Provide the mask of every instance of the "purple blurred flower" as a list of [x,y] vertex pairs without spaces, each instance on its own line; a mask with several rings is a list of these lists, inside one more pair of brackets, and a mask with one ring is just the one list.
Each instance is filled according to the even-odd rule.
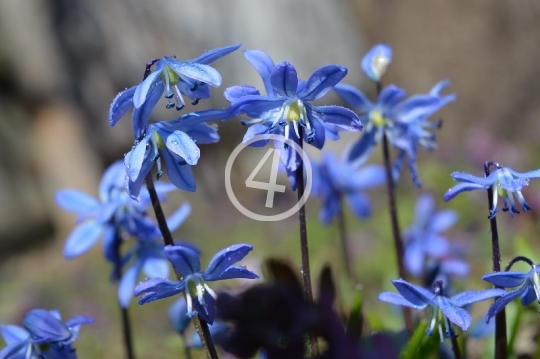
[[366,54],[363,58],[361,62],[361,67],[366,76],[372,80],[376,82],[380,82],[381,78],[385,73],[388,67],[392,61],[392,51],[391,47],[386,44],[382,43],[373,46]]

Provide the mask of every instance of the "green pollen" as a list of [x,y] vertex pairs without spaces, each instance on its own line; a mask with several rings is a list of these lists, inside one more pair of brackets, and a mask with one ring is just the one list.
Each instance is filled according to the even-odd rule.
[[500,197],[504,197],[508,196],[508,194],[507,190],[502,188],[497,184],[497,192]]
[[156,131],[152,131],[152,135],[155,142],[159,149],[162,149],[166,147],[166,144],[162,138]]
[[386,125],[387,121],[382,115],[379,111],[375,110],[370,113],[370,119],[374,125],[378,127],[382,127]]
[[164,70],[160,75],[163,82],[166,83],[165,74],[168,76],[169,80],[169,85],[173,85],[177,84],[179,80],[179,76],[170,66],[166,65]]
[[290,105],[288,113],[286,114],[286,118],[288,121],[292,121],[299,122],[301,118],[300,110],[299,105],[297,100]]

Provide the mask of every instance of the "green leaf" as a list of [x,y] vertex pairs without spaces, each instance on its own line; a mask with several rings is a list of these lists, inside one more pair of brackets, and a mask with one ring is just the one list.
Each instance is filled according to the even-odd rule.
[[410,339],[405,346],[400,355],[400,359],[405,359],[428,358],[437,350],[440,344],[439,338],[436,336],[426,336],[425,332],[427,327],[427,323],[421,322],[415,331]]
[[347,324],[346,331],[346,335],[353,340],[357,340],[361,338],[363,328],[364,318],[362,312],[362,307],[363,301],[362,292],[358,290],[354,294],[352,306],[351,310]]

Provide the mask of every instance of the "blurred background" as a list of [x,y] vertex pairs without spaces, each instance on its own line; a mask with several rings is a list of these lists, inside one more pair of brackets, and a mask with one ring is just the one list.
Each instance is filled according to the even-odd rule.
[[[437,113],[445,123],[437,134],[439,148],[432,153],[420,152],[419,171],[424,187],[415,190],[406,169],[397,191],[402,229],[411,223],[415,199],[423,192],[434,193],[439,207],[460,210],[461,221],[447,236],[466,245],[475,274],[462,287],[483,289],[479,275],[491,269],[487,213],[484,193],[464,194],[450,203],[442,203],[442,195],[453,183],[449,175],[455,169],[481,175],[484,160],[493,160],[522,172],[539,167],[540,94],[540,3],[492,1],[445,2],[370,0],[175,1],[107,0],[0,0],[0,323],[20,324],[24,313],[33,307],[58,308],[66,318],[78,314],[92,315],[97,322],[84,328],[76,345],[81,358],[122,358],[115,284],[109,282],[109,266],[102,260],[99,246],[77,260],[65,261],[62,257],[63,242],[72,229],[75,217],[57,208],[53,193],[62,188],[74,188],[96,195],[102,171],[129,150],[133,142],[129,118],[110,128],[107,121],[110,102],[118,92],[139,82],[149,59],[175,53],[180,60],[197,57],[205,50],[241,42],[244,49],[259,49],[268,53],[276,63],[287,60],[294,64],[304,80],[319,66],[336,62],[350,69],[344,82],[356,85],[373,99],[376,89],[360,72],[359,60],[373,44],[386,41],[394,50],[394,60],[383,81],[405,88],[410,93],[425,93],[437,82],[448,77],[452,82],[447,92],[456,93],[458,100]],[[220,247],[244,241],[256,245],[246,264],[260,274],[264,257],[281,256],[300,266],[296,216],[280,222],[254,222],[235,210],[224,191],[224,166],[229,155],[247,130],[234,119],[219,124],[220,143],[201,147],[201,159],[194,169],[198,187],[196,194],[177,191],[169,195],[168,212],[187,199],[192,205],[192,215],[176,235],[203,248],[203,266]],[[396,276],[384,191],[376,190],[370,194],[374,204],[374,218],[362,223],[347,214],[356,269],[369,311],[386,309],[375,300],[378,291],[391,289],[390,279]],[[168,300],[141,307],[132,302],[137,357],[177,358],[182,344],[170,328],[166,314]],[[345,309],[356,285],[344,279],[336,228],[318,224],[319,201],[308,200],[308,227],[314,274],[328,261],[336,268]],[[221,94],[226,87],[244,82],[262,88],[260,79],[239,50],[213,63],[223,76],[223,85],[195,109],[228,106]],[[537,244],[536,211],[510,218],[506,213],[499,216],[505,263],[510,259],[517,234]],[[540,208],[540,183],[533,182],[524,192],[533,209]],[[339,153],[359,134],[346,134],[339,142],[326,144],[325,149]],[[247,161],[236,169],[233,177],[242,184],[254,167]],[[170,119],[175,115],[162,105],[155,118]],[[330,93],[321,103],[340,104],[338,97]],[[399,317],[388,320],[388,326],[398,328]],[[283,195],[285,203],[293,202],[290,190]],[[263,192],[250,201],[264,204]],[[534,344],[524,338],[524,351]],[[372,162],[381,163],[378,151]]]

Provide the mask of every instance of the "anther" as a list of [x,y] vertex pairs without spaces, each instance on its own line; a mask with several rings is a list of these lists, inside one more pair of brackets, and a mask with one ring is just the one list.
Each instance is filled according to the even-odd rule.
[[168,93],[164,95],[166,97],[164,98],[171,99],[172,99],[174,95],[172,92],[170,93]]
[[156,177],[157,180],[160,180],[161,176],[162,178],[163,172],[164,171],[158,171]]
[[182,110],[185,106],[186,105],[182,105],[178,106],[177,104],[176,109],[178,111]]
[[190,91],[192,91],[192,92],[197,90],[199,85],[198,81],[197,83],[196,81],[194,85],[191,89],[190,87]]
[[190,104],[195,105],[197,105],[199,103],[200,99],[201,98],[197,98]]

